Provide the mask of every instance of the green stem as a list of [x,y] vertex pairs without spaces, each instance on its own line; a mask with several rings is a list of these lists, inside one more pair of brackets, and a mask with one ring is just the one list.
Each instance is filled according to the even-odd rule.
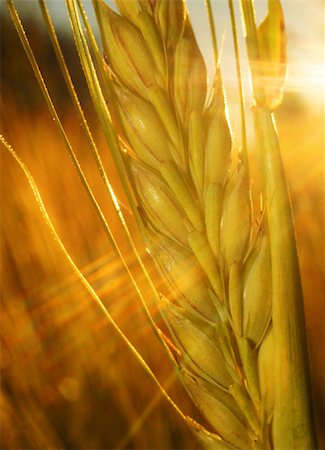
[[264,190],[271,249],[273,302],[273,313],[272,317],[275,340],[275,369],[274,376],[275,404],[273,434],[274,448],[281,450],[294,449],[298,450],[315,449],[316,445],[311,398],[311,391],[302,294],[294,228],[289,195],[274,121],[271,113],[257,107],[256,112],[256,125],[260,149]]
[[[263,192],[266,203],[266,214],[269,232],[271,252],[273,312],[272,317],[275,340],[274,359],[274,382],[275,404],[273,426],[273,438],[274,448],[278,450],[298,450],[315,449],[316,445],[311,398],[311,393],[302,292],[296,245],[295,233],[290,201],[275,123],[272,113],[267,109],[256,105],[255,112],[256,129],[260,149]],[[263,104],[264,93],[261,89],[257,89],[258,82],[255,67],[259,62],[259,52],[253,0],[240,0],[246,33],[247,47],[249,58],[255,100],[257,104]]]

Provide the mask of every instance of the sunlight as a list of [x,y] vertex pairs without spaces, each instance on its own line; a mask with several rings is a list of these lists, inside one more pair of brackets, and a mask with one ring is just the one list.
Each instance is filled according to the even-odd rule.
[[324,102],[324,96],[325,70],[325,64],[304,64],[296,62],[289,64],[288,71],[288,75],[285,89],[289,92],[296,92],[308,97],[312,97],[312,100],[318,102]]

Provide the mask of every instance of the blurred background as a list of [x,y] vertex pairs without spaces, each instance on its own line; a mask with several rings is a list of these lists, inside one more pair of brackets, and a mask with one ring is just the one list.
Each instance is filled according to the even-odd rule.
[[[172,408],[160,395],[156,387],[89,297],[60,252],[46,225],[23,174],[6,152],[1,151],[1,354],[0,447],[4,449],[123,449],[196,449],[197,444]],[[145,319],[132,284],[115,255],[90,204],[43,99],[6,9],[5,2],[0,0],[1,45],[1,132],[27,164],[36,180],[51,218],[71,255],[100,295],[110,312],[187,414],[196,417],[195,409],[175,377],[168,359]],[[325,409],[324,254],[324,93],[323,2],[316,0],[309,2],[283,0],[288,32],[289,71],[284,103],[276,114],[284,161],[289,181],[295,218],[303,286],[314,398],[320,449],[325,445]],[[130,254],[110,201],[99,177],[70,101],[36,3],[17,2],[27,34],[70,140],[124,253]],[[109,168],[115,190],[120,193],[118,180],[90,100],[69,30],[63,1],[57,0],[49,4],[70,71],[105,164]],[[226,0],[214,2],[222,60],[233,131],[238,131],[238,99],[235,89],[230,28]],[[211,74],[211,49],[202,2],[191,1],[188,8]],[[155,309],[151,293],[130,256],[132,268],[159,324],[163,328]],[[257,1],[258,18],[265,14],[264,2]],[[249,81],[244,78],[248,106],[250,101]],[[131,228],[135,230],[131,215],[125,209]],[[255,147],[251,141],[252,161],[256,160]],[[89,2],[85,2],[92,21]],[[145,253],[137,237],[138,247]],[[241,41],[241,53],[245,44]]]

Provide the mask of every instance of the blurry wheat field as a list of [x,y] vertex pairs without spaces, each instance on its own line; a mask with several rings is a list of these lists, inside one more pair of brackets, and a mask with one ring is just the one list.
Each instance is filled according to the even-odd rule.
[[[1,152],[1,346],[0,447],[4,449],[111,449],[115,448],[144,449],[196,449],[197,444],[177,415],[159,394],[155,386],[89,298],[58,249],[46,226],[26,180],[8,155]],[[189,415],[195,416],[195,409],[173,374],[171,364],[147,323],[132,285],[110,246],[97,218],[89,203],[55,126],[43,103],[27,63],[14,35],[7,34],[7,49],[2,48],[1,131],[28,165],[37,182],[50,216],[70,253],[96,290],[113,316],[150,365],[171,394]],[[325,445],[325,395],[324,268],[324,113],[322,102],[314,103],[298,93],[289,93],[277,115],[279,135],[290,186],[295,220],[303,286],[314,398],[320,448]],[[71,109],[64,104],[64,90],[56,99],[62,106],[61,117],[82,165],[116,236],[126,255],[130,253],[86,145],[76,117]],[[112,168],[112,161],[91,107],[87,105],[88,117],[106,166]],[[156,319],[163,326],[138,268],[133,267]],[[10,70],[20,71],[20,83],[9,85],[8,80],[16,81]],[[3,33],[13,33],[9,26],[2,17]],[[113,183],[119,193],[118,179],[111,168]],[[52,75],[53,91],[57,77]],[[133,228],[132,216],[128,217]],[[47,73],[51,79],[51,67]]]

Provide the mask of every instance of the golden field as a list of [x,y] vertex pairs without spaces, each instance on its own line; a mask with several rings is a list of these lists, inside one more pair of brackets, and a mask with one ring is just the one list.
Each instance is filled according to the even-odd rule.
[[[184,424],[166,401],[162,399],[156,387],[87,294],[58,248],[45,223],[26,179],[16,162],[1,148],[1,369],[1,448],[6,449],[114,449],[194,449],[198,446]],[[19,84],[1,91],[1,132],[26,163],[34,176],[49,214],[68,251],[101,298],[115,319],[186,413],[194,417],[197,413],[173,372],[172,366],[147,322],[132,284],[110,245],[84,191],[58,132],[36,89],[26,98],[20,92]],[[288,94],[277,116],[279,133],[293,204],[304,294],[312,379],[320,448],[325,444],[325,431],[321,424],[325,422],[324,325],[325,304],[324,299],[324,116],[322,106],[297,94]],[[111,203],[96,169],[79,124],[72,110],[64,104],[61,115],[64,126],[98,200],[158,322],[164,327],[153,303],[151,294],[134,262]],[[88,115],[98,146],[119,198],[124,202],[105,141],[89,104]],[[33,78],[27,62],[22,64],[24,76]],[[136,240],[150,268],[150,262],[137,235]],[[132,218],[125,209],[131,228],[136,233]],[[64,93],[56,99],[59,105],[63,104]],[[18,50],[16,58],[24,58]]]

